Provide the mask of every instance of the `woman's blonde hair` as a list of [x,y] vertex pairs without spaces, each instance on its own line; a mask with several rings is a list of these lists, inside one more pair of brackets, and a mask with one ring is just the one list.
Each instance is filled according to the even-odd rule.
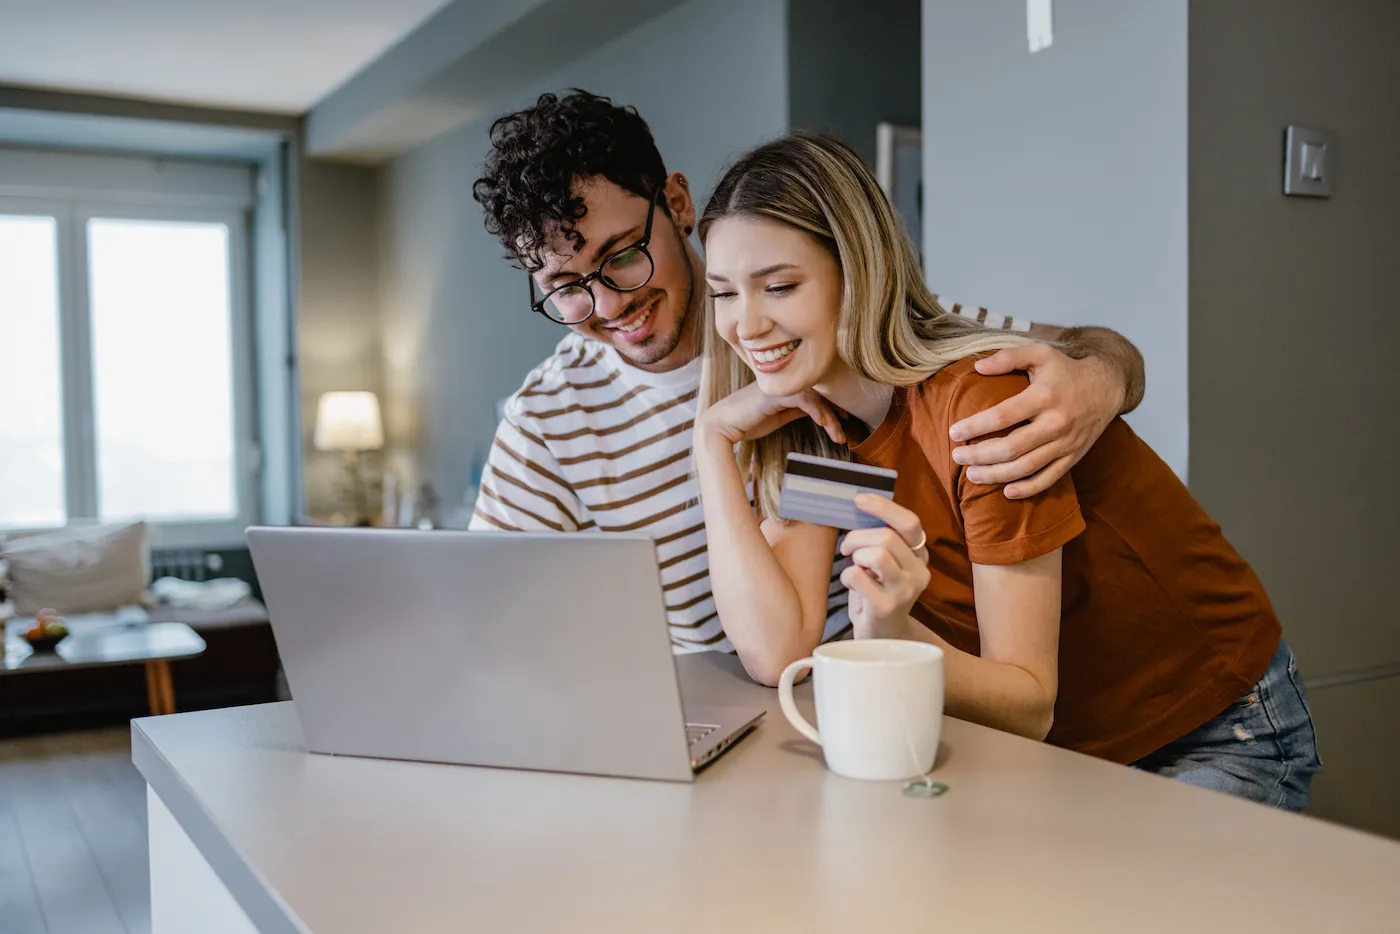
[[[1029,343],[1029,337],[987,328],[946,312],[924,284],[917,254],[902,224],[875,178],[853,151],[830,137],[797,133],[765,144],[741,157],[722,177],[698,225],[702,243],[716,220],[742,216],[772,219],[807,233],[833,254],[843,275],[842,299],[837,319],[837,353],[862,378],[896,387],[915,385],[966,356]],[[762,439],[741,445],[735,454],[765,516],[775,517],[785,459],[793,451],[850,460],[848,449],[835,444],[808,419],[800,419]],[[753,381],[753,373],[716,331],[712,301],[706,302],[700,411]]]

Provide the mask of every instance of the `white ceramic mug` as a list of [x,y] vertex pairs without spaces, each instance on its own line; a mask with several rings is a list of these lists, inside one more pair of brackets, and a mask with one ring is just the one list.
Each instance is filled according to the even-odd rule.
[[[932,770],[940,736],[944,694],[943,652],[939,647],[914,640],[878,640],[837,641],[819,646],[811,657],[791,663],[782,674],[778,687],[780,703],[785,716],[799,732],[823,747],[827,765],[833,772],[851,778],[869,780],[899,780],[921,776]],[[793,687],[796,677],[805,669],[812,668],[819,731],[806,721],[794,704]]]

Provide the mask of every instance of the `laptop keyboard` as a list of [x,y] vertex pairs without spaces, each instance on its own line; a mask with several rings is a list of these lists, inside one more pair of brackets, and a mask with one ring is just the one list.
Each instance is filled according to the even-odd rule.
[[713,724],[686,723],[685,727],[687,736],[688,744],[693,747],[715,732],[720,726]]

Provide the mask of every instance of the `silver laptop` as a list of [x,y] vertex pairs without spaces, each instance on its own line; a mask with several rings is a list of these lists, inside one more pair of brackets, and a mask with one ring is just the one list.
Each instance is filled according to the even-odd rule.
[[685,781],[757,725],[763,710],[684,707],[670,645],[654,544],[647,536],[593,533],[514,533],[304,528],[251,528],[246,534],[295,706],[312,752]]

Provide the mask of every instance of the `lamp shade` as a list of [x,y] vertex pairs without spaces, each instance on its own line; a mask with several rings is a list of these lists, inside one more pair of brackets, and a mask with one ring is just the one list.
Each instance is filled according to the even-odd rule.
[[377,449],[383,446],[383,432],[379,404],[374,393],[366,391],[338,391],[323,393],[319,399],[314,438],[315,448],[322,450],[359,451]]

